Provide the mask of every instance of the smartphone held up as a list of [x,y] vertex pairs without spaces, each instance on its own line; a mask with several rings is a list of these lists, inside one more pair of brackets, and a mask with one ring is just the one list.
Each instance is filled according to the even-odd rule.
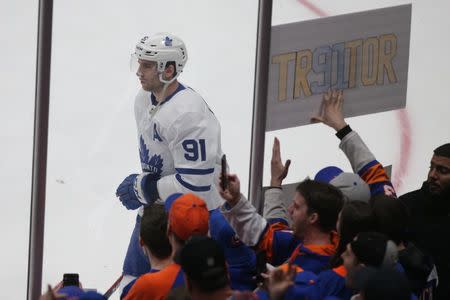
[[224,153],[221,160],[221,182],[220,180],[222,190],[226,190],[228,187],[228,182],[227,165],[226,156]]

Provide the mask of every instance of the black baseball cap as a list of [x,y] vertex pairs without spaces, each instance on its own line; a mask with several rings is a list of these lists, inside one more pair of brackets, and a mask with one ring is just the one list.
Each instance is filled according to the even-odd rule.
[[223,288],[229,284],[229,279],[224,252],[219,243],[209,237],[201,236],[192,236],[186,243],[179,253],[175,256],[175,262],[180,264],[187,278],[195,283],[201,289],[205,291],[212,291]]

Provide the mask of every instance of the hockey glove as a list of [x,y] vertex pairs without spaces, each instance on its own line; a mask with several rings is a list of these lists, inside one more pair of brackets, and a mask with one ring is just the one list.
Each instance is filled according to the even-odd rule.
[[139,208],[143,203],[139,201],[135,191],[134,187],[138,174],[132,174],[128,176],[123,180],[123,181],[118,187],[116,191],[116,195],[127,209],[132,210]]
[[125,178],[118,188],[117,187],[116,195],[127,209],[132,210],[136,209],[143,205],[146,205],[152,203],[159,198],[156,182],[150,179],[151,177],[147,172],[142,174],[132,174]]

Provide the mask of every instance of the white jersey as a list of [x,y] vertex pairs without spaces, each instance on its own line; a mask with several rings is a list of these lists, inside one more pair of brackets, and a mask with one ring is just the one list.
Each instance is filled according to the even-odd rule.
[[164,201],[168,196],[174,193],[194,193],[206,201],[209,210],[217,208],[223,201],[216,188],[216,184],[220,171],[222,153],[221,148],[221,133],[220,124],[206,103],[198,93],[180,83],[177,90],[162,103],[158,106],[155,97],[142,89],[138,94],[135,101],[135,114],[138,132],[140,159],[143,172],[151,174],[152,180],[157,180],[157,188],[160,199]]

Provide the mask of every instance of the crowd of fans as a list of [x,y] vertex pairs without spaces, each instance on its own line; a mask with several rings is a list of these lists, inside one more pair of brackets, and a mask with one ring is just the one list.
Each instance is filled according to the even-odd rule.
[[[264,211],[261,215],[241,193],[238,175],[227,174],[227,185],[225,189],[217,185],[225,203],[218,209],[209,212],[204,201],[194,194],[173,194],[162,204],[152,204],[146,207],[140,225],[140,243],[150,263],[149,272],[128,283],[121,291],[121,299],[316,299],[397,299],[450,299],[450,245],[445,241],[450,235],[450,143],[436,148],[432,156],[427,179],[420,189],[398,197],[386,172],[360,137],[345,121],[342,114],[343,92],[329,92],[324,97],[321,115],[313,119],[336,129],[336,136],[341,140],[340,147],[350,162],[354,172],[345,172],[333,166],[321,169],[313,179],[307,179],[299,183],[289,208],[285,206],[282,183],[288,172],[290,162],[283,163],[280,153],[280,142],[275,138],[271,166],[271,185],[264,193]],[[43,299],[71,298],[84,299],[105,299],[102,295],[75,287],[48,290]]]

